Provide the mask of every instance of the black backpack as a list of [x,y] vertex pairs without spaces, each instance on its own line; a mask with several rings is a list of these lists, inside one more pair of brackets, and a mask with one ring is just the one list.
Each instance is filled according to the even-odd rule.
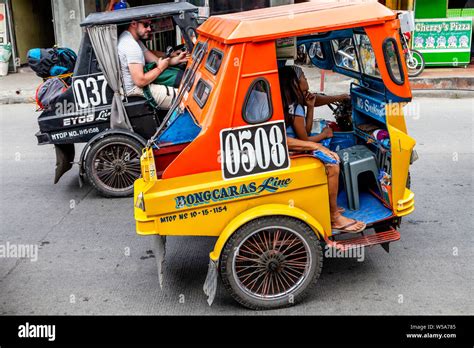
[[69,73],[73,72],[77,57],[76,53],[72,50],[68,48],[34,48],[29,50],[27,56],[29,65],[36,73],[40,77],[45,78]]

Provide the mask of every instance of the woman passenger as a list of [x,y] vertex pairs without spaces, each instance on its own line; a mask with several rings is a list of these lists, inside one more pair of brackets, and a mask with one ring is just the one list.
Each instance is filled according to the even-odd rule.
[[[329,156],[334,158],[339,161],[338,155],[325,147],[318,142],[328,138],[332,137],[332,130],[328,127],[324,128],[321,134],[315,135],[311,135],[314,113],[314,107],[345,99],[348,96],[342,95],[332,97],[328,96],[319,96],[309,93],[309,85],[300,67],[286,66],[279,70],[281,93],[288,139],[288,149],[296,151],[312,151],[319,150]],[[337,207],[337,198],[339,182],[339,174],[340,170],[338,164],[325,164],[328,181],[328,187],[330,208],[331,222],[332,229],[337,231],[351,233],[358,233],[364,230],[367,225],[362,222],[342,216],[343,208]],[[305,114],[304,105],[308,108]]]

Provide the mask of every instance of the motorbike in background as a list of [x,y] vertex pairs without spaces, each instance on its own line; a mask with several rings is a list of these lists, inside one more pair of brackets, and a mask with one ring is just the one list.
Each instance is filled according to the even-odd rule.
[[406,32],[401,34],[401,41],[403,49],[403,52],[408,69],[408,77],[414,77],[419,76],[423,71],[425,67],[425,61],[423,56],[421,52],[417,51],[418,50],[411,49],[409,44],[411,37],[411,32]]

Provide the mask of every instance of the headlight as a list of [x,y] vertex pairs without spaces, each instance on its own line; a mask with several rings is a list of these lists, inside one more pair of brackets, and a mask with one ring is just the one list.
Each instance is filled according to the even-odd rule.
[[140,209],[145,212],[145,209],[144,196],[142,192],[140,192],[137,197],[137,199],[135,203],[135,207],[139,208]]

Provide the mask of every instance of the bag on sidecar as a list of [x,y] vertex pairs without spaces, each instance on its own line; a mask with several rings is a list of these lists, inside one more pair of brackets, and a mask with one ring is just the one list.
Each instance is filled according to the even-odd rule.
[[39,77],[45,78],[69,73],[73,72],[77,57],[76,53],[72,50],[68,48],[34,48],[29,50],[27,55],[28,63],[32,70],[34,70]]
[[50,109],[53,105],[57,98],[66,91],[69,87],[63,79],[59,77],[54,77],[47,79],[41,84],[37,87],[35,99],[39,109],[43,110]]

